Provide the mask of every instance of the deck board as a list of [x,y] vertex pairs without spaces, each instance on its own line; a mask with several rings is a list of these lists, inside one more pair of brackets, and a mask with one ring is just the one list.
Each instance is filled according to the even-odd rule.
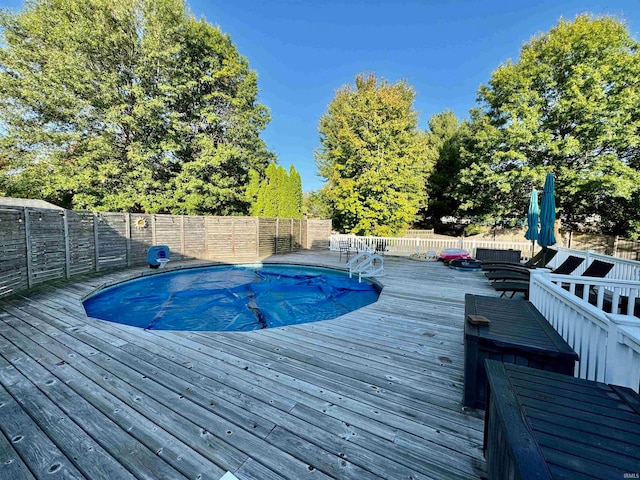
[[[239,333],[149,331],[87,318],[80,300],[98,287],[149,272],[141,269],[81,275],[70,282],[56,281],[0,300],[0,475],[4,478],[104,478],[98,471],[109,472],[109,478],[219,478],[229,470],[241,480],[322,479],[424,479],[485,478],[486,470],[482,454],[483,412],[462,409],[464,293],[496,295],[481,274],[451,270],[439,264],[387,256],[385,261],[386,275],[378,280],[385,287],[377,303],[335,319],[269,330]],[[341,267],[337,254],[322,251],[273,256],[269,261]]]

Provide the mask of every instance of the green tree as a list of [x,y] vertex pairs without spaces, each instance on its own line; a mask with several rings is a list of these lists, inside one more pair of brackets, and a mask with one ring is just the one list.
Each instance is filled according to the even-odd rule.
[[452,111],[448,110],[432,116],[429,121],[428,145],[433,159],[434,167],[428,178],[428,206],[424,216],[431,227],[440,225],[440,219],[445,216],[457,216],[459,212],[458,201],[454,196],[459,177],[461,166],[460,152],[461,148],[461,140],[464,134],[465,124],[460,122]]
[[471,213],[497,216],[514,215],[524,216],[531,186],[541,187],[546,172],[551,171],[556,175],[556,201],[563,225],[573,227],[583,224],[594,214],[600,214],[602,231],[621,233],[637,230],[638,218],[632,207],[638,204],[640,153],[640,90],[637,85],[640,74],[640,53],[625,24],[611,16],[595,17],[580,14],[574,21],[561,20],[551,31],[533,38],[524,45],[516,62],[507,62],[494,71],[488,85],[480,86],[479,99],[483,108],[473,111],[469,135],[462,148],[464,168],[461,174],[461,187],[457,193],[462,208]]
[[246,59],[239,54],[228,35],[189,14],[183,0],[31,0],[18,14],[1,13],[2,43],[0,50],[0,121],[3,127],[0,142],[0,152],[8,161],[0,167],[2,194],[46,199],[67,207],[154,212],[232,214],[248,211],[245,192],[249,169],[262,173],[273,157],[259,137],[270,117],[266,108],[257,101],[257,79]]
[[302,185],[302,180],[300,175],[295,168],[294,165],[290,165],[289,176],[291,207],[290,205],[292,218],[299,218],[302,216],[304,199]]
[[265,178],[260,182],[255,202],[251,207],[251,215],[267,217],[276,217],[278,210],[277,187],[277,166],[272,163],[267,168],[265,172]]
[[289,204],[288,191],[289,178],[285,169],[281,165],[276,171],[275,189],[273,193],[277,207],[276,214],[277,217],[288,217],[288,208]]
[[359,74],[355,80],[355,86],[347,85],[339,89],[319,123],[320,147],[314,152],[320,175],[328,181],[322,191],[332,210],[334,224],[338,229],[358,234],[390,235],[402,232],[416,219],[418,210],[425,202],[425,176],[429,166],[426,157],[426,134],[417,127],[417,112],[412,108],[416,93],[404,80],[391,85],[383,79],[378,80],[374,74]]
[[266,168],[265,177],[255,189],[257,175],[254,173],[250,173],[252,180],[250,183],[249,192],[256,192],[253,196],[253,202],[251,206],[251,214],[256,216],[269,217],[292,218],[300,218],[302,215],[302,189],[301,178],[293,166],[290,169],[290,174],[282,167],[272,163]]
[[304,194],[303,205],[303,214],[310,218],[328,219],[332,217],[332,213],[328,202],[321,191],[311,191]]

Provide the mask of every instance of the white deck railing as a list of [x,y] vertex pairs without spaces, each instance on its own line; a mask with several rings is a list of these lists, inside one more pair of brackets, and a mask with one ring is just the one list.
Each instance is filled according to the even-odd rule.
[[634,316],[634,311],[636,299],[640,298],[640,282],[636,281],[589,277],[573,275],[565,275],[549,274],[548,278],[552,282],[562,287],[570,293],[576,295],[586,302],[595,306],[599,309],[610,313]]
[[[637,392],[640,390],[640,319],[633,316],[633,305],[640,289],[640,282],[620,280],[601,279],[551,274],[546,271],[531,271],[529,299],[549,322],[577,353],[580,359],[576,366],[575,376],[585,379],[626,386]],[[626,293],[629,298],[628,304],[632,306],[623,315],[607,313],[602,309],[607,295],[614,312],[618,312],[620,297]],[[576,285],[583,285],[582,297],[575,295]],[[592,305],[587,301],[590,294],[596,297],[596,305]],[[569,290],[561,287],[563,283]]]
[[486,240],[455,238],[446,239],[438,238],[399,238],[393,237],[359,236],[348,234],[333,234],[330,238],[330,251],[339,251],[339,242],[348,242],[351,247],[358,251],[367,249],[382,251],[386,254],[395,255],[416,255],[425,254],[429,251],[435,251],[438,255],[444,248],[463,248],[470,252],[473,257],[477,248],[502,249],[509,249],[520,250],[523,258],[527,259],[531,251],[531,242],[507,242]]
[[589,264],[595,259],[615,264],[613,268],[606,277],[621,280],[625,280],[640,281],[640,262],[597,253],[597,252],[589,250],[579,250],[553,246],[558,252],[549,265],[552,269],[561,264],[570,255],[576,256],[580,258],[585,258],[585,261],[578,267],[574,273],[578,275],[582,274]]

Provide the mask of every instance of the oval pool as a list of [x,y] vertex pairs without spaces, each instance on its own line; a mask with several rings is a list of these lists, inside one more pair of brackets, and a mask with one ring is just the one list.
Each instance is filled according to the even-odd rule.
[[341,271],[310,266],[253,264],[191,268],[146,276],[104,288],[83,301],[87,316],[147,329],[203,331],[247,331],[331,319],[377,301],[381,290],[378,285],[364,280],[360,283]]

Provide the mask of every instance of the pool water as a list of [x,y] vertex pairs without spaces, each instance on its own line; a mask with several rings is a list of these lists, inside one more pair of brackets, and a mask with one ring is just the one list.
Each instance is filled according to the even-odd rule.
[[377,301],[381,289],[375,284],[350,278],[345,272],[315,267],[284,265],[235,265],[186,269],[147,276],[115,285],[100,291],[83,302],[87,316],[147,329],[203,331],[247,331],[331,319]]

